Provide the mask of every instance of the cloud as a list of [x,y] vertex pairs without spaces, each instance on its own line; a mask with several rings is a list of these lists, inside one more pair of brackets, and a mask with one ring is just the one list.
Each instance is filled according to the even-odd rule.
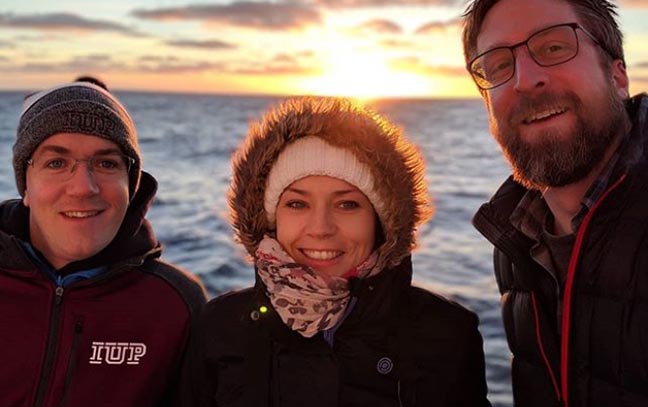
[[231,73],[246,75],[264,76],[267,75],[314,75],[320,72],[316,67],[304,67],[297,65],[281,65],[275,66],[269,65],[271,66],[259,66],[239,68],[231,71]]
[[236,45],[218,40],[169,40],[164,43],[170,46],[182,48],[192,48],[213,50],[224,49],[234,49],[238,47]]
[[387,39],[380,42],[381,46],[385,47],[386,48],[399,48],[397,49],[409,48],[415,46],[414,42],[396,39]]
[[134,10],[131,14],[139,18],[160,21],[193,20],[244,27],[275,30],[296,29],[311,25],[321,24],[323,20],[321,14],[316,8],[308,4],[239,1],[229,4],[190,5],[182,7],[161,8],[145,10],[141,9]]
[[149,55],[145,55],[138,58],[138,61],[146,63],[151,62],[173,62],[181,60],[177,57],[175,56],[171,56]]
[[10,49],[15,48],[15,44],[12,42],[4,40],[0,40],[0,49],[4,48],[6,49]]
[[252,59],[236,62],[231,62],[200,60],[188,60],[172,55],[144,55],[129,63],[118,60],[109,55],[100,53],[69,58],[65,61],[47,62],[37,62],[22,64],[11,64],[8,59],[0,58],[0,72],[40,73],[65,73],[73,76],[83,73],[105,74],[109,72],[131,73],[138,74],[146,73],[155,74],[197,74],[213,72],[221,74],[232,74],[257,76],[268,75],[313,75],[321,72],[313,60],[314,55],[312,51],[305,50],[294,53],[278,53],[266,60]]
[[648,9],[648,0],[621,0],[619,5],[621,9],[629,8]]
[[298,59],[296,56],[288,54],[280,53],[282,54],[277,54],[272,60],[279,63],[296,64]]
[[391,0],[315,0],[311,3],[326,7],[335,8],[375,8],[399,6],[397,7],[418,6],[465,6],[465,0],[401,0],[397,1]]
[[648,61],[641,61],[643,62],[639,62],[632,65],[632,68],[643,69],[648,69]]
[[156,73],[169,73],[173,74],[184,73],[200,73],[210,71],[223,71],[224,66],[221,62],[198,61],[179,63],[171,62],[165,62],[154,65],[139,65],[132,68],[131,70],[139,73],[143,72]]
[[34,14],[17,15],[10,13],[2,13],[0,16],[0,27],[4,27],[24,29],[31,29],[45,31],[100,31],[115,32],[126,35],[133,36],[145,36],[136,30],[121,24],[105,20],[89,19],[70,13],[56,13]]
[[272,59],[273,63],[277,63],[296,64],[301,60],[307,60],[312,58],[316,54],[312,51],[299,51],[291,54],[285,53],[280,53],[275,55]]
[[0,67],[0,71],[6,71],[25,73],[69,73],[73,76],[83,72],[105,73],[111,72],[134,73],[138,74],[142,73],[173,74],[200,73],[210,71],[225,71],[225,66],[221,63],[217,63],[206,61],[185,61],[181,62],[174,56],[142,56],[135,64],[128,64],[113,60],[111,56],[102,54],[96,54],[80,57],[75,57],[63,62],[43,63],[31,63],[16,65],[7,65]]
[[57,41],[65,40],[69,40],[69,37],[65,35],[61,32],[57,33],[51,31],[46,33],[40,34],[33,34],[29,35],[23,34],[14,36],[12,39],[18,43],[34,42],[39,43]]
[[118,71],[128,68],[124,64],[113,61],[108,55],[92,55],[91,56],[77,57],[64,62],[48,63],[28,63],[13,67],[12,70],[18,71],[24,73],[70,73],[76,75],[81,72],[95,72]]
[[430,22],[423,25],[418,28],[415,32],[417,34],[432,34],[445,31],[450,28],[459,27],[461,23],[461,19],[459,18],[449,20],[440,22]]
[[369,33],[392,34],[398,34],[402,33],[402,29],[397,23],[384,19],[375,19],[366,22],[355,27],[351,30],[355,33]]
[[4,56],[1,56],[0,54],[0,62],[5,62],[9,61],[9,58]]
[[405,71],[414,72],[423,75],[454,76],[463,76],[467,75],[464,66],[449,66],[433,65],[427,64],[417,57],[404,57],[390,60],[390,66],[394,69]]
[[300,51],[292,54],[284,53],[279,53],[275,55],[268,61],[248,61],[236,68],[231,69],[230,73],[246,75],[313,75],[321,73],[321,69],[314,66],[310,60],[315,54],[311,51]]

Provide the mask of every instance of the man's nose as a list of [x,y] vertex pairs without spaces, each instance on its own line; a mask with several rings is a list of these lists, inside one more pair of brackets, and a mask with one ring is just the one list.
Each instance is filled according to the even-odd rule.
[[78,196],[91,195],[97,194],[99,192],[99,188],[89,162],[85,160],[77,160],[71,170],[70,178],[67,182],[68,186],[67,190],[69,194]]
[[527,47],[521,46],[515,50],[515,71],[513,80],[515,81],[515,90],[519,92],[530,92],[543,87],[548,83],[549,78],[546,67],[540,66],[532,57]]

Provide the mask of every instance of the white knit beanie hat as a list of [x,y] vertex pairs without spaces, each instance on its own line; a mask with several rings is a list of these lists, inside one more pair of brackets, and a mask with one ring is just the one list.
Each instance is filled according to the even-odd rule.
[[359,189],[370,201],[381,220],[383,219],[384,203],[374,188],[374,180],[368,166],[358,160],[356,156],[349,150],[333,146],[319,137],[313,136],[307,136],[298,139],[284,148],[277,159],[268,176],[264,197],[264,207],[269,224],[274,227],[277,204],[283,191],[293,183],[308,176],[328,176],[345,181]]

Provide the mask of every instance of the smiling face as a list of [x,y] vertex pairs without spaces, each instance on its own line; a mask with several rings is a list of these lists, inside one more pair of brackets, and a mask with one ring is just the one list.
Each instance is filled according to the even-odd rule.
[[369,257],[374,247],[376,214],[369,200],[354,186],[342,180],[325,176],[308,176],[295,182],[285,189],[278,202],[276,215],[277,239],[282,246],[296,262],[310,267],[318,273],[333,276],[341,276],[360,264]]
[[[129,202],[128,188],[129,184],[128,174],[126,170],[116,176],[99,176],[90,170],[87,162],[77,162],[74,171],[67,180],[55,182],[50,174],[31,165],[27,167],[24,203],[30,210],[30,237],[33,246],[42,253],[52,266],[58,269],[71,262],[86,259],[96,254],[106,247],[115,237],[123,221]],[[71,133],[60,133],[45,139],[31,155],[35,162],[43,162],[43,158],[52,157],[46,162],[51,162],[50,169],[62,161],[55,158],[66,156],[82,160],[102,154],[121,154],[120,150],[115,143],[95,136]]]
[[[549,186],[563,186],[583,179],[600,163],[617,138],[625,131],[626,115],[623,102],[628,96],[628,81],[622,60],[602,63],[603,50],[578,28],[579,51],[575,58],[562,64],[544,68],[535,63],[524,46],[515,49],[515,74],[507,83],[483,93],[488,110],[491,130],[513,168],[515,178],[527,187],[540,189]],[[563,0],[501,0],[492,7],[484,20],[477,42],[477,54],[499,46],[508,46],[523,41],[536,32],[553,25],[574,22],[583,25],[570,5]]]

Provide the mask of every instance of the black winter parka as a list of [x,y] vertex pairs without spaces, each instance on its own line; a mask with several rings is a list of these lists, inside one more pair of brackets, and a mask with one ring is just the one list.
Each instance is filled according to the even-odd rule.
[[640,95],[629,101],[628,108],[633,124],[630,136],[637,143],[629,143],[644,151],[639,161],[631,163],[621,160],[613,172],[607,190],[586,216],[577,232],[563,297],[557,279],[531,259],[529,250],[533,242],[512,226],[509,216],[527,191],[511,179],[505,182],[492,199],[481,207],[474,219],[474,225],[495,247],[495,273],[502,296],[502,313],[509,346],[514,356],[512,368],[513,389],[515,405],[525,407],[567,406],[572,407],[648,407],[648,156],[648,96]]
[[399,406],[478,407],[487,405],[482,340],[477,328],[478,321],[475,315],[458,305],[411,285],[411,261],[408,257],[400,266],[364,280],[352,279],[352,296],[358,297],[356,305],[333,336],[333,346],[329,345],[321,333],[307,339],[285,326],[266,297],[262,283],[258,281],[255,287],[225,295],[211,301],[204,310],[190,349],[183,377],[184,406],[274,407]]

